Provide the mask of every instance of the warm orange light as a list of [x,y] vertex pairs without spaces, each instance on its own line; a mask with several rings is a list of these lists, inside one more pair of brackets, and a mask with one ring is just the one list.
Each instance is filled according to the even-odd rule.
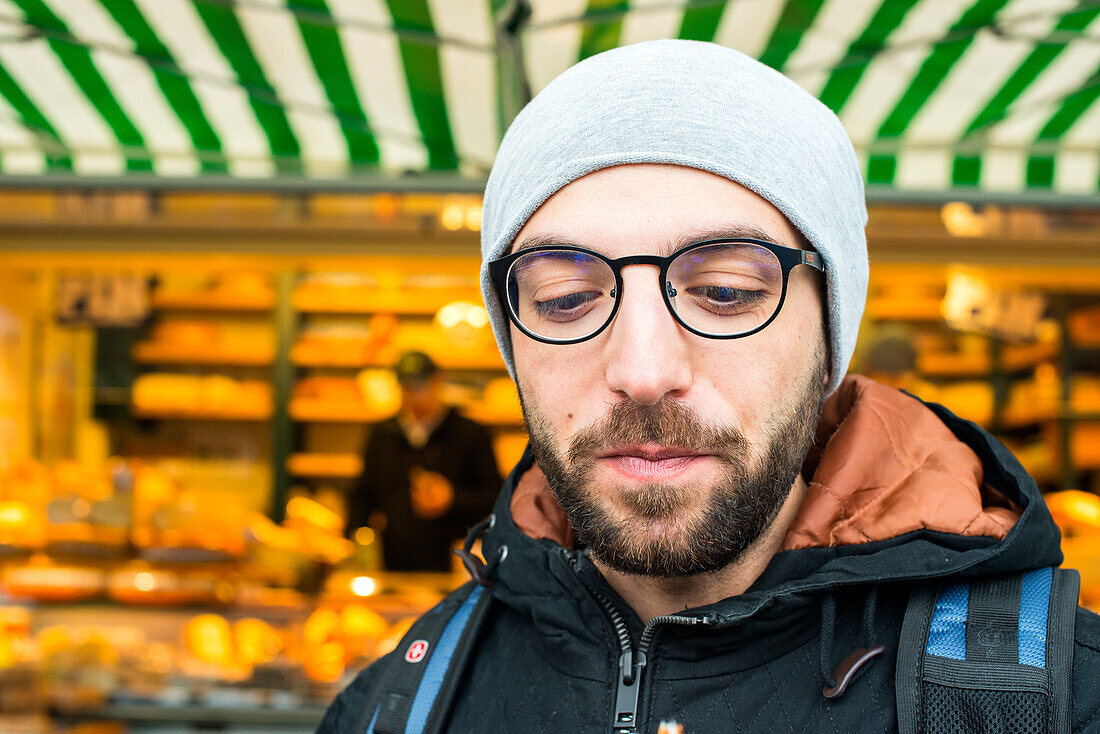
[[133,583],[136,589],[143,592],[149,592],[153,590],[156,584],[154,576],[148,572],[139,572],[134,577]]
[[489,319],[486,309],[481,305],[463,301],[454,301],[443,306],[437,313],[435,318],[438,324],[446,329],[454,329],[462,324],[466,324],[475,329],[484,328],[488,323]]
[[29,522],[30,516],[29,509],[24,503],[10,502],[0,503],[0,525],[6,525],[20,527],[25,525]]
[[364,597],[373,595],[377,590],[377,583],[374,579],[367,576],[360,576],[352,579],[350,583],[351,592],[357,596]]
[[440,222],[443,227],[450,231],[458,231],[464,226],[466,219],[466,214],[464,208],[458,204],[449,204],[443,208],[440,214]]

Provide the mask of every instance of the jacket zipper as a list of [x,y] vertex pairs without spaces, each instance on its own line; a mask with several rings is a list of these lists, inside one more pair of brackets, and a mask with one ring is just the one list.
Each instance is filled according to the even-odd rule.
[[[642,632],[637,650],[633,648],[628,627],[620,612],[608,598],[582,580],[585,586],[606,611],[615,629],[621,649],[618,669],[615,708],[612,724],[612,734],[637,734],[637,711],[643,673],[647,663],[647,656],[658,626],[666,624],[689,626],[713,624],[714,620],[711,616],[696,617],[681,615],[665,615],[651,618]],[[579,562],[574,552],[564,549],[567,558],[575,571],[579,571]]]

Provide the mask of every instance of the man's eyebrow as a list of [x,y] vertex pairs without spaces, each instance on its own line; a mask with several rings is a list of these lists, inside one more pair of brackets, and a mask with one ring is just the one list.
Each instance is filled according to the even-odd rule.
[[[791,243],[773,233],[754,225],[738,223],[724,226],[689,229],[673,239],[662,243],[663,254],[671,254],[691,244],[707,240],[728,239],[751,239],[762,240],[790,247],[803,247],[802,241]],[[592,243],[552,232],[535,232],[513,245],[510,252],[514,252],[535,247],[552,246],[577,246],[599,251],[599,247]]]
[[514,243],[510,251],[513,253],[521,250],[545,246],[588,246],[583,243],[571,238],[556,233],[548,232],[534,233],[526,237],[521,241]]
[[800,242],[787,242],[785,237],[779,237],[776,233],[770,232],[757,226],[745,223],[737,223],[715,227],[708,227],[689,230],[684,232],[668,243],[668,255],[694,243],[708,240],[729,239],[750,239],[761,240],[789,247],[800,247]]

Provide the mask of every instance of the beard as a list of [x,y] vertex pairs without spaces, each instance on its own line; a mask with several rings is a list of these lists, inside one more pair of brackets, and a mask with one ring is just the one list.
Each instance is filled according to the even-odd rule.
[[[627,400],[615,404],[605,418],[577,433],[562,456],[555,447],[549,424],[534,404],[522,401],[534,456],[573,527],[579,544],[588,548],[593,558],[620,573],[660,578],[678,578],[716,571],[738,561],[772,524],[789,495],[813,439],[824,397],[824,359],[818,354],[808,380],[766,422],[766,436],[755,456],[749,441],[735,426],[708,424],[694,409],[670,397],[648,406]],[[706,487],[691,483],[656,482],[630,487],[599,486],[592,477],[600,455],[613,449],[643,444],[675,447],[713,456],[719,463],[719,476]],[[612,509],[607,495],[615,495],[619,509]]]

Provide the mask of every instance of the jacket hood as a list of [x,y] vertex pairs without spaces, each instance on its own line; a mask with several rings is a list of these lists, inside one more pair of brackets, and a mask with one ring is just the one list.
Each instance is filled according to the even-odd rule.
[[[1009,572],[1060,564],[1060,536],[1036,485],[1016,459],[989,433],[943,408],[862,377],[849,376],[825,404],[816,437],[802,470],[810,487],[780,551],[747,592],[709,606],[728,619],[746,617],[779,600],[839,587]],[[509,553],[498,569],[498,596],[535,598],[575,591],[576,575],[562,560],[575,541],[570,525],[528,451],[507,480],[495,508],[496,522],[483,541],[486,554],[495,554],[506,544]]]

